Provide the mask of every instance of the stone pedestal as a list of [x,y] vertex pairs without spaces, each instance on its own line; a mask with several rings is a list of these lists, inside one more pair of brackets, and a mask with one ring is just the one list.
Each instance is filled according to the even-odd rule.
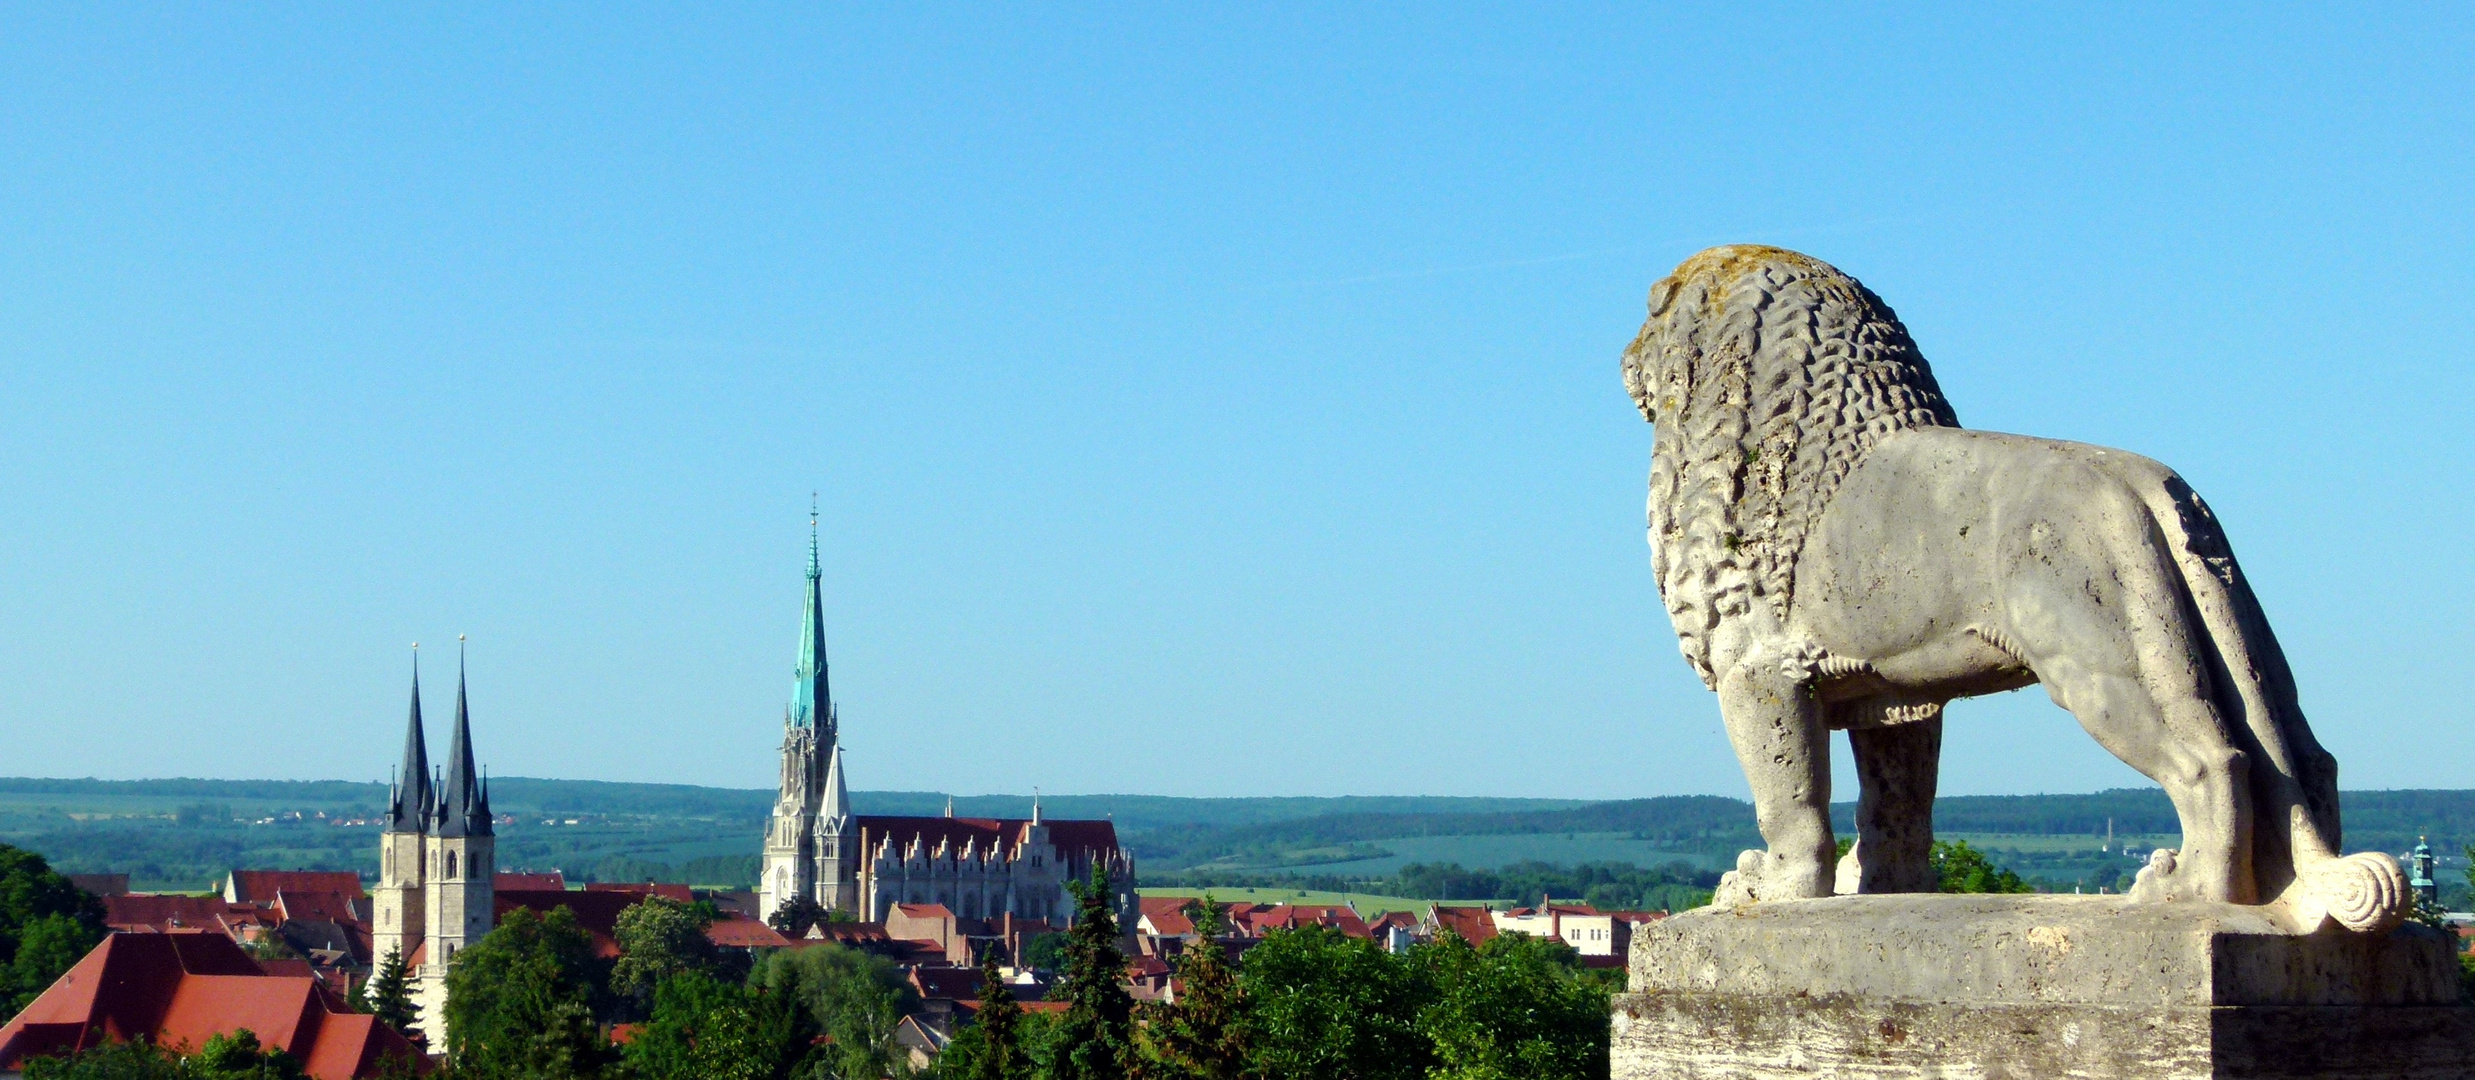
[[2414,925],[2374,938],[2335,928],[2297,934],[2262,909],[2202,903],[2136,904],[2111,896],[1876,895],[1765,903],[1679,915],[1635,934],[1630,961],[1630,990],[1614,1007],[1613,1075],[1620,1080],[1745,1080],[1795,1077],[2076,1078],[2331,1077],[2475,1077],[2475,1008],[2460,1007],[2455,946],[2449,936]]

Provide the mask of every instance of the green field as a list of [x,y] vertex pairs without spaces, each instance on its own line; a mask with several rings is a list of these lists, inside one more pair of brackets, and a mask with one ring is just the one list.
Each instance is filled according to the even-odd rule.
[[1297,864],[1297,868],[1351,877],[1388,875],[1409,863],[1455,863],[1470,869],[1494,869],[1525,861],[1567,865],[1586,863],[1628,863],[1650,867],[1681,860],[1705,868],[1721,868],[1709,858],[1661,849],[1659,845],[1621,833],[1572,833],[1411,837],[1382,840],[1375,845],[1386,853],[1379,857],[1315,864]]
[[1266,904],[1321,905],[1351,905],[1364,917],[1397,910],[1423,913],[1433,901],[1371,894],[1272,888],[1222,888],[1200,889],[1172,888],[1140,888],[1139,893],[1144,896],[1208,896],[1219,902],[1249,902]]

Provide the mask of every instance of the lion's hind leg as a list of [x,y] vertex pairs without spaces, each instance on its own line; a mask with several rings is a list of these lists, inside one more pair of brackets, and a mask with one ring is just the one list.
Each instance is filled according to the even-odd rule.
[[2018,533],[2002,593],[2007,625],[1986,628],[1978,635],[2016,651],[2054,698],[2109,752],[2162,785],[2182,820],[2183,847],[2176,857],[2144,873],[2134,895],[2250,903],[2257,899],[2252,864],[2253,803],[2247,755],[2213,700],[2203,665],[2207,631],[2192,617],[2179,571],[2135,492],[2109,478],[2085,473],[2052,484],[2053,500],[2018,508],[2029,513]]
[[1844,706],[1852,716],[1847,728],[1860,785],[1856,815],[1857,839],[1838,869],[1836,891],[1864,893],[1934,892],[1940,881],[1931,860],[1932,806],[1937,785],[1943,723],[1938,705],[1927,718],[1885,723],[1883,715],[1893,707],[1879,701],[1865,700]]
[[2205,629],[2210,678],[2221,713],[2236,718],[2254,759],[2250,779],[2259,825],[2253,832],[2253,872],[2261,899],[2281,902],[2307,927],[2329,918],[2356,932],[2384,933],[2402,921],[2411,902],[2405,876],[2392,857],[2376,852],[2342,857],[2336,761],[2317,741],[2301,711],[2288,663],[2213,514],[2197,493],[2165,467],[2146,461],[2114,461],[2108,465],[2126,483],[2143,493],[2160,530],[2172,546],[2192,603]]

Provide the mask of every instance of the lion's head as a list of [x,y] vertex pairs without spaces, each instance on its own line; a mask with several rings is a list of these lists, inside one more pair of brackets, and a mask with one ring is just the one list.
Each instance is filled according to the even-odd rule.
[[1685,654],[1706,683],[1715,684],[1708,636],[1723,620],[1753,611],[1757,599],[1782,621],[1790,604],[1795,561],[1810,524],[1821,515],[1838,484],[1881,436],[1912,427],[1958,425],[1927,364],[1889,306],[1863,285],[1820,260],[1771,246],[1733,245],[1711,248],[1689,258],[1650,290],[1648,319],[1622,358],[1626,386],[1645,417],[1656,426],[1649,506],[1655,573]]

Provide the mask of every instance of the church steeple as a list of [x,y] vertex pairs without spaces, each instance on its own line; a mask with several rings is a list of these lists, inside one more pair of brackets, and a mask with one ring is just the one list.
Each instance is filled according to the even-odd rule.
[[835,717],[830,693],[821,597],[821,567],[817,537],[818,518],[812,497],[810,558],[807,566],[805,608],[802,624],[802,634],[791,711],[793,725],[818,729],[822,741],[827,744],[835,743]]
[[837,743],[830,751],[828,770],[818,814],[819,822],[828,824],[832,831],[839,832],[846,826],[849,816],[849,798],[842,763],[842,753]]
[[403,759],[396,782],[392,786],[385,831],[397,833],[417,833],[424,832],[433,798],[423,725],[418,677],[417,648],[416,644],[408,727]]
[[469,713],[464,674],[460,657],[455,727],[449,752],[448,770],[442,790],[438,794],[434,835],[450,837],[493,835],[492,824],[485,791],[476,772],[469,728]]

